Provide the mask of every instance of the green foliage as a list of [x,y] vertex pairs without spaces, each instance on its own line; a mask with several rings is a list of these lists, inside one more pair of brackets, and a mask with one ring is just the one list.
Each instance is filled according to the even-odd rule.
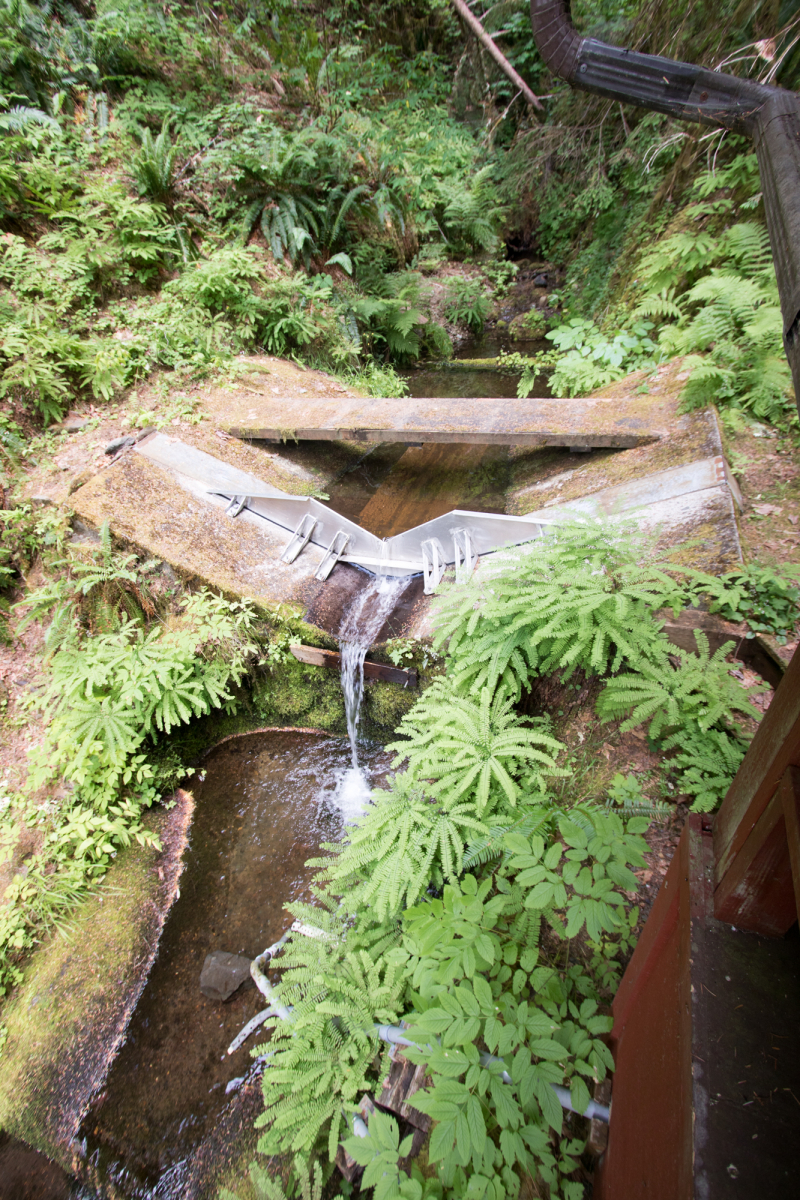
[[634,371],[655,369],[660,357],[657,346],[649,335],[653,327],[652,322],[640,321],[627,329],[611,335],[604,334],[593,322],[580,318],[573,318],[545,335],[557,348],[557,353],[543,353],[526,360],[517,393],[521,397],[529,395],[539,374],[548,366],[554,367],[549,383],[554,394],[561,396],[585,395]]
[[491,301],[478,281],[461,279],[454,279],[449,284],[446,295],[445,314],[448,320],[454,323],[464,324],[473,332],[480,333],[484,327],[485,321],[491,309]]
[[408,772],[394,777],[391,789],[376,796],[380,802],[372,805],[361,820],[347,832],[347,837],[332,859],[322,860],[319,881],[346,894],[352,910],[373,908],[376,918],[381,921],[395,918],[405,906],[415,903],[432,880],[436,887],[456,878],[461,872],[464,845],[468,838],[485,828],[476,815],[476,805],[464,801],[446,806],[433,800]]
[[149,583],[137,569],[137,556],[116,554],[113,549],[109,526],[106,521],[100,529],[100,549],[92,553],[88,561],[73,554],[69,558],[51,561],[51,572],[65,571],[62,575],[55,575],[41,587],[28,595],[21,605],[29,610],[17,627],[19,633],[29,624],[52,614],[45,636],[45,649],[49,653],[76,636],[76,627],[95,633],[119,629],[125,618],[139,622],[156,614]]
[[10,635],[5,615],[8,611],[8,604],[2,596],[27,570],[39,555],[62,551],[66,528],[66,520],[64,514],[54,509],[47,508],[35,510],[26,502],[12,509],[0,509],[0,642],[9,639]]
[[482,274],[489,280],[496,298],[501,298],[506,295],[513,285],[519,272],[518,264],[510,261],[499,259],[481,266]]
[[658,339],[665,355],[684,354],[690,374],[683,393],[687,407],[699,407],[711,402],[747,409],[759,418],[782,424],[795,418],[790,375],[783,348],[780,304],[767,231],[761,220],[731,220],[759,203],[756,155],[738,155],[724,171],[699,175],[692,190],[698,199],[681,212],[681,227],[665,236],[643,256],[639,267],[641,294],[636,312],[665,320]]
[[398,1018],[403,975],[384,956],[365,948],[361,930],[332,915],[321,921],[319,909],[311,909],[308,916],[322,936],[294,935],[280,959],[283,972],[280,988],[280,1003],[291,1007],[291,1019],[269,1018],[264,1027],[273,1029],[270,1042],[257,1051],[269,1055],[270,1067],[262,1078],[266,1110],[255,1123],[265,1129],[257,1147],[262,1153],[292,1152],[305,1158],[324,1139],[331,1162],[345,1127],[345,1111],[355,1109],[357,1099],[366,1088],[376,1051],[374,1023],[394,1023]]
[[412,1173],[410,1177],[398,1167],[398,1159],[409,1155],[413,1138],[409,1136],[401,1142],[396,1119],[376,1109],[370,1116],[367,1137],[352,1136],[344,1141],[345,1148],[352,1158],[365,1168],[360,1188],[372,1188],[375,1200],[441,1200],[442,1190],[439,1181],[425,1178],[416,1166],[412,1166]]
[[800,603],[800,569],[790,563],[778,568],[750,564],[719,577],[697,574],[693,579],[695,589],[710,599],[710,611],[719,613],[724,619],[736,622],[746,621],[749,626],[747,637],[755,637],[759,632],[775,635],[782,643],[793,634],[798,618],[798,607]]
[[435,350],[438,357],[451,357],[452,345],[444,329],[429,319],[427,297],[424,293],[421,276],[416,272],[407,271],[373,279],[368,294],[353,298],[349,303],[350,310],[355,318],[366,348],[400,362],[418,358],[427,349]]
[[489,573],[482,573],[465,586],[444,592],[438,606],[436,646],[446,643],[453,662],[453,681],[460,688],[505,687],[518,697],[533,676],[563,670],[567,677],[578,668],[601,674],[618,670],[623,661],[637,662],[657,652],[662,640],[648,613],[666,604],[683,606],[680,588],[665,570],[648,561],[642,536],[598,521],[561,525],[526,546],[496,556]]
[[697,653],[675,649],[678,665],[674,666],[667,656],[640,662],[635,673],[620,673],[608,681],[598,701],[598,711],[604,718],[613,719],[630,712],[621,729],[631,729],[649,720],[649,736],[654,739],[685,725],[695,726],[705,733],[713,727],[732,721],[736,712],[758,719],[760,715],[745,691],[732,676],[726,658],[734,647],[734,642],[725,643],[713,655],[709,653],[708,639],[702,631],[695,630]]
[[413,709],[401,722],[398,732],[408,738],[387,747],[397,753],[394,766],[406,760],[411,779],[426,781],[433,795],[446,811],[461,801],[467,801],[480,819],[492,812],[502,795],[504,804],[515,808],[523,785],[528,793],[545,792],[545,776],[560,773],[554,758],[563,747],[558,741],[517,716],[513,709],[513,697],[501,688],[494,690],[495,680],[480,690],[473,683],[470,696],[460,695],[457,685],[449,679],[437,679],[424,693]]
[[166,120],[158,136],[154,139],[149,128],[143,131],[140,150],[132,157],[131,168],[133,178],[140,194],[157,203],[168,205],[174,200],[175,180],[175,167],[178,151],[171,141]]
[[697,725],[693,728],[690,722],[682,722],[681,729],[663,742],[663,749],[676,751],[669,761],[670,769],[674,772],[679,789],[693,799],[692,811],[713,811],[724,798],[745,755],[747,743],[731,731],[724,729],[703,730]]
[[[256,1200],[288,1200],[280,1179],[270,1175],[268,1171],[254,1162],[250,1165],[249,1172],[250,1181]],[[319,1164],[315,1163],[313,1169],[313,1180],[311,1172],[300,1162],[296,1167],[295,1173],[300,1187],[299,1200],[321,1200],[323,1183],[321,1170]],[[240,1200],[239,1195],[224,1187],[220,1192],[219,1200]]]
[[[84,893],[91,880],[101,879],[119,849],[132,843],[158,844],[143,821],[144,811],[160,797],[161,781],[149,754],[158,735],[218,707],[233,711],[237,702],[231,688],[240,682],[255,648],[247,639],[254,619],[248,607],[203,592],[185,599],[182,616],[171,625],[146,632],[132,621],[125,621],[117,632],[67,642],[52,655],[47,686],[35,702],[49,720],[45,740],[32,755],[26,796],[17,797],[4,812],[2,832],[7,854],[12,851],[20,819],[40,828],[43,849],[26,864],[27,873],[16,875],[7,893],[0,933],[0,988],[20,980],[19,958],[47,925]],[[60,798],[41,808],[31,799],[38,789],[60,777],[66,782]]]

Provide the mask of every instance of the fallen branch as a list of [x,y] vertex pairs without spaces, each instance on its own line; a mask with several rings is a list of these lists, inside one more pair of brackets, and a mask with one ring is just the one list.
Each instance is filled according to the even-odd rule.
[[452,0],[453,5],[460,16],[492,57],[500,68],[524,97],[528,104],[538,111],[542,111],[543,107],[539,99],[521,77],[484,29],[481,23],[472,13],[464,0]]

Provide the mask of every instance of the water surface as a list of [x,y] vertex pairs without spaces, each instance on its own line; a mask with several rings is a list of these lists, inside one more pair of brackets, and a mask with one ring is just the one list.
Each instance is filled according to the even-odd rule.
[[[205,998],[198,983],[205,956],[214,949],[255,957],[292,923],[283,905],[307,897],[311,872],[305,861],[317,854],[320,843],[339,839],[345,822],[336,796],[350,765],[349,740],[281,730],[232,739],[214,750],[206,761],[206,776],[193,787],[197,807],[179,897],[166,924],[154,967],[130,1025],[127,1038],[83,1130],[101,1177],[112,1177],[130,1195],[150,1196],[160,1177],[187,1158],[219,1120],[231,1098],[225,1088],[252,1068],[250,1051],[261,1035],[257,1034],[230,1057],[226,1049],[243,1025],[266,1005],[249,979],[226,1003]],[[380,781],[389,763],[383,750],[361,748],[361,767],[370,782]],[[157,1195],[180,1195],[180,1189],[159,1188]]]

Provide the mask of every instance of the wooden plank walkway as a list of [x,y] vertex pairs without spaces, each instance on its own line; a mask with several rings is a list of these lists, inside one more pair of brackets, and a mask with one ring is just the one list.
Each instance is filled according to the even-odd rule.
[[233,395],[222,427],[239,438],[272,441],[313,440],[351,440],[367,442],[455,443],[527,446],[566,446],[577,450],[596,447],[629,448],[657,441],[663,434],[658,413],[647,396],[626,399],[580,398],[571,399],[425,398],[377,398],[263,394],[256,397]]

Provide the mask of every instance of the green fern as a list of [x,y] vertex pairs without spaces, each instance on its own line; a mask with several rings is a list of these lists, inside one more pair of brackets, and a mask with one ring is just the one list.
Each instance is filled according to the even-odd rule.
[[[279,1177],[272,1176],[266,1169],[253,1162],[249,1168],[249,1178],[256,1200],[289,1200]],[[300,1189],[299,1200],[322,1200],[323,1178],[319,1163],[314,1163],[313,1175],[305,1165],[301,1162],[296,1165],[294,1173]],[[224,1187],[219,1194],[219,1200],[241,1200],[238,1194]]]
[[[708,232],[682,231],[666,237],[644,256],[640,269],[644,290],[636,313],[668,319],[658,338],[666,355],[687,355],[685,366],[691,372],[683,394],[688,408],[729,401],[752,411],[758,418],[781,422],[794,419],[791,380],[782,345],[782,318],[768,234],[764,225],[745,220],[724,229],[717,238]],[[694,205],[684,215],[702,219],[706,210]]]
[[18,627],[21,631],[29,624],[49,616],[50,621],[45,633],[45,648],[51,654],[76,634],[78,627],[94,632],[104,633],[119,629],[125,619],[141,623],[156,614],[150,586],[136,568],[138,561],[135,555],[122,555],[114,552],[108,522],[104,522],[100,531],[100,545],[88,561],[74,554],[68,558],[55,560],[50,565],[50,570],[64,572],[27,596],[20,606],[28,610]]
[[444,593],[437,610],[435,645],[447,644],[453,663],[450,676],[459,690],[504,687],[517,698],[534,677],[562,669],[567,677],[579,668],[599,675],[618,670],[623,662],[634,663],[660,652],[663,641],[650,613],[663,605],[684,606],[681,589],[664,569],[648,564],[645,541],[632,530],[613,529],[599,522],[564,525],[522,548],[496,557],[495,566],[466,585]]
[[679,727],[695,724],[704,734],[717,725],[733,721],[736,712],[759,720],[760,715],[747,692],[731,675],[727,657],[735,647],[733,642],[726,643],[711,655],[708,640],[703,631],[695,630],[697,653],[675,650],[680,665],[674,667],[666,655],[660,660],[640,663],[636,674],[628,672],[612,677],[606,684],[597,702],[598,713],[605,719],[616,719],[625,714],[630,714],[620,727],[624,731],[649,721],[649,736],[655,739]]
[[153,138],[152,132],[148,128],[143,131],[140,149],[133,156],[131,163],[131,172],[140,194],[158,203],[171,204],[174,198],[175,184],[175,167],[178,154],[177,146],[173,145],[170,137],[168,121],[165,120],[157,137]]
[[280,989],[281,1005],[291,1006],[291,1019],[270,1018],[264,1027],[273,1029],[270,1041],[255,1052],[268,1055],[270,1065],[262,1080],[265,1110],[255,1123],[265,1130],[257,1146],[262,1153],[275,1154],[289,1150],[304,1159],[325,1139],[329,1159],[333,1161],[341,1135],[346,1130],[345,1113],[354,1109],[359,1096],[370,1087],[366,1080],[376,1054],[375,1023],[395,1023],[399,1014],[398,1005],[403,979],[397,968],[383,958],[376,962],[366,950],[351,949],[358,935],[340,926],[340,936],[334,939],[294,935],[277,962],[283,971]]
[[347,829],[346,838],[330,860],[318,860],[315,865],[323,867],[318,877],[324,884],[346,894],[348,908],[352,911],[372,909],[380,922],[395,918],[405,906],[413,904],[431,883],[439,885],[446,879],[455,879],[462,870],[463,847],[467,838],[483,831],[484,827],[476,817],[474,805],[465,802],[448,804],[435,803],[415,781],[410,773],[395,776],[390,791],[374,790],[368,810]]
[[743,759],[747,749],[747,742],[728,731],[716,729],[706,730],[686,724],[679,732],[663,742],[663,749],[677,751],[668,761],[669,768],[674,772],[679,790],[693,798],[692,811],[706,812],[714,810],[724,798]]
[[485,685],[478,694],[477,702],[459,692],[449,680],[436,680],[401,722],[397,732],[409,739],[390,744],[388,748],[396,753],[394,766],[407,761],[409,778],[426,781],[431,793],[448,813],[459,802],[469,801],[479,819],[502,803],[515,807],[522,790],[520,778],[523,774],[527,791],[545,791],[545,777],[565,774],[556,764],[556,757],[563,748],[557,740],[521,719],[513,712],[513,696]]

